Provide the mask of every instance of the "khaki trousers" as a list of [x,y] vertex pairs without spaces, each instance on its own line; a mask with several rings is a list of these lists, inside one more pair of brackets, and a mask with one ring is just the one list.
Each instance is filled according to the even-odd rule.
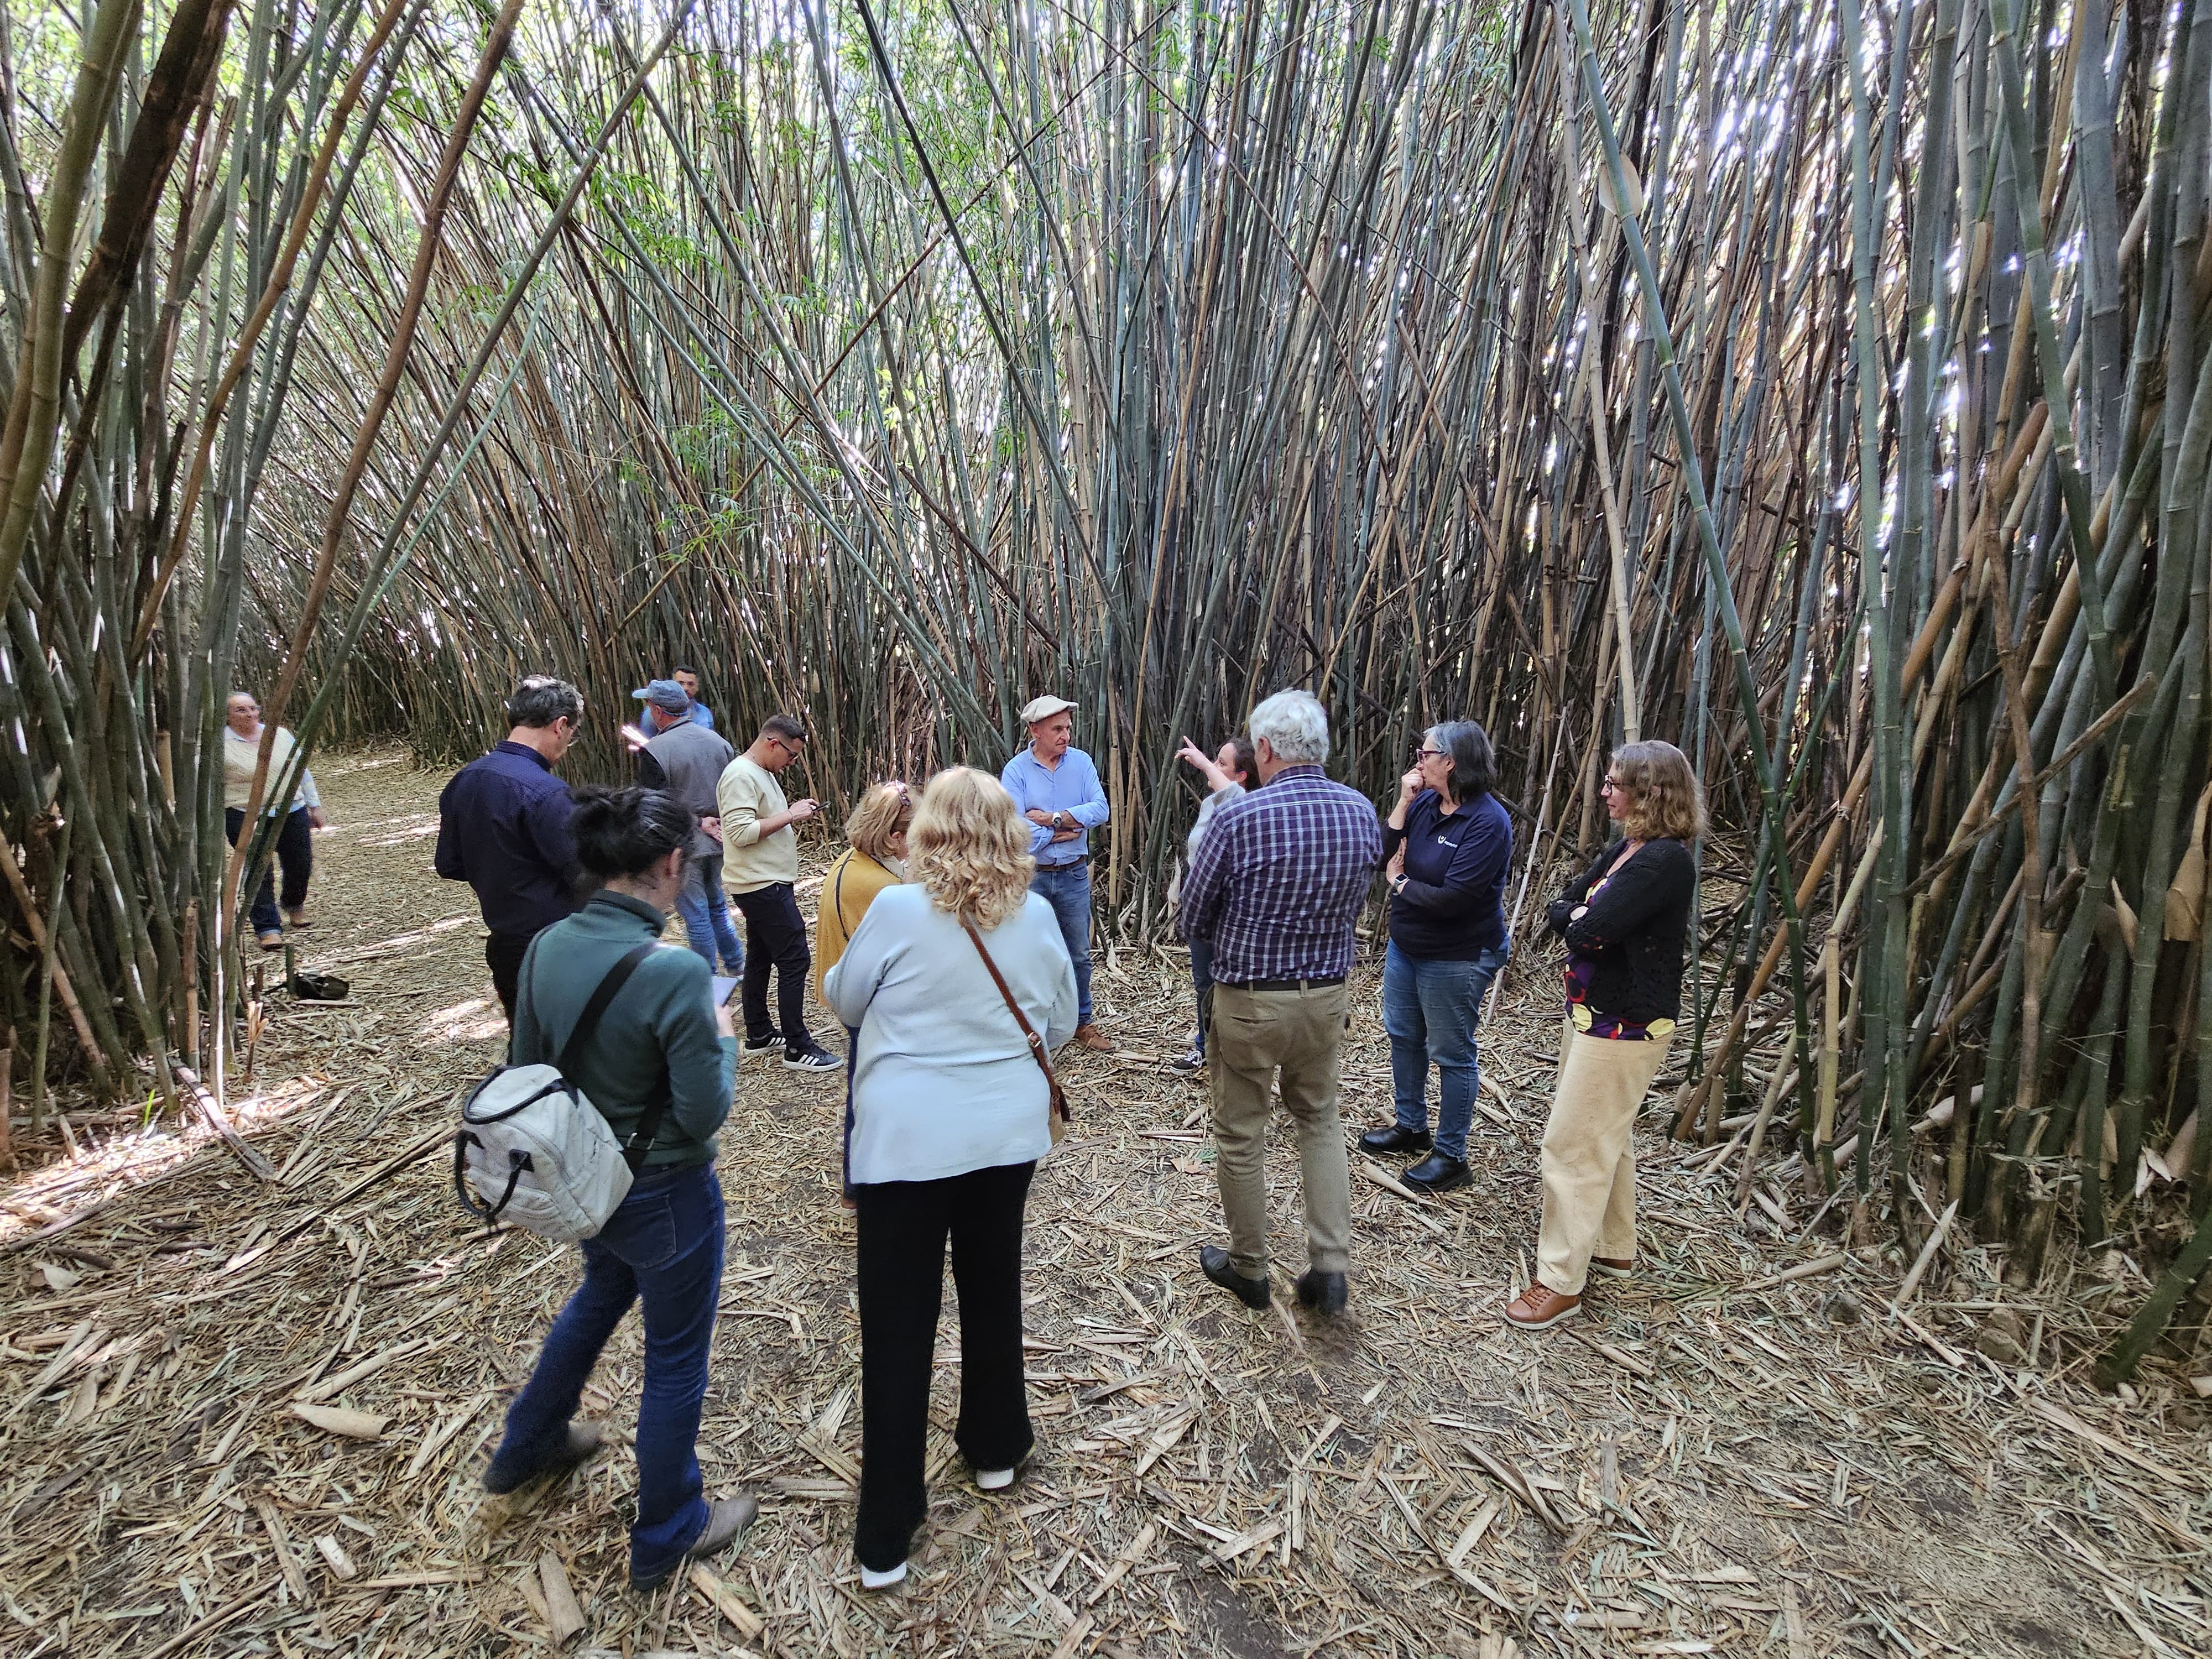
[[1347,1271],[1351,1227],[1348,1164],[1338,1106],[1340,1055],[1346,1029],[1347,995],[1344,984],[1301,990],[1261,991],[1216,983],[1209,1048],[1218,1181],[1228,1225],[1231,1264],[1245,1278],[1265,1280],[1268,1263],[1265,1138],[1279,1067],[1282,1103],[1296,1125],[1310,1266],[1324,1272]]
[[1553,1107],[1541,1148],[1543,1201],[1535,1278],[1563,1297],[1581,1295],[1592,1255],[1626,1261],[1635,1255],[1635,1177],[1632,1127],[1637,1110],[1664,1059],[1668,1045],[1665,1041],[1622,1041],[1579,1036],[1570,1024],[1565,1029]]

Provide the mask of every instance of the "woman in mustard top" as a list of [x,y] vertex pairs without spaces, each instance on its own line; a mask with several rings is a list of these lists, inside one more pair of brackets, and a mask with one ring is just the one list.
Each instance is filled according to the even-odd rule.
[[[873,785],[865,791],[844,825],[849,846],[826,872],[818,900],[812,983],[817,1000],[824,1003],[823,976],[842,957],[849,940],[875,897],[888,887],[904,882],[908,832],[915,811],[908,785],[895,779]],[[853,1123],[852,1083],[858,1032],[848,1028],[848,1089],[843,1128],[846,1202],[850,1206],[849,1150]]]

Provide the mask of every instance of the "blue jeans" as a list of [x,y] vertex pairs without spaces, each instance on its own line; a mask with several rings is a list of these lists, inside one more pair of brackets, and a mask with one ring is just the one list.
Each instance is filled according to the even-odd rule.
[[1089,1024],[1092,1020],[1091,976],[1089,936],[1091,907],[1091,867],[1086,864],[1057,867],[1040,866],[1032,879],[1031,889],[1046,898],[1054,912],[1073,967],[1079,999],[1079,1024]]
[[690,948],[707,960],[711,970],[715,969],[719,950],[721,972],[731,977],[742,977],[745,955],[730,917],[726,896],[721,880],[723,854],[695,856],[688,861],[676,908],[684,927]]
[[636,1522],[630,1532],[632,1574],[647,1578],[671,1569],[699,1537],[708,1517],[695,1444],[708,1376],[709,1351],[724,1255],[724,1206],[719,1180],[711,1164],[643,1173],[599,1234],[581,1242],[585,1277],[550,1329],[532,1377],[511,1406],[495,1470],[528,1470],[540,1466],[562,1445],[586,1382],[608,1339],[635,1302],[642,1297],[646,1341],[643,1382],[635,1443],[639,1480]]
[[1206,1051],[1207,1028],[1210,1024],[1213,981],[1212,972],[1212,948],[1210,939],[1192,939],[1188,944],[1191,974],[1198,1015],[1194,1048],[1201,1057]]
[[1446,1158],[1463,1161],[1479,1081],[1475,1031],[1485,996],[1508,959],[1508,948],[1502,944],[1470,960],[1429,960],[1410,957],[1394,942],[1388,948],[1382,988],[1383,1023],[1390,1044],[1396,1123],[1407,1130],[1424,1131],[1428,1127],[1425,1091],[1428,1070],[1432,1062],[1442,1074],[1434,1149]]

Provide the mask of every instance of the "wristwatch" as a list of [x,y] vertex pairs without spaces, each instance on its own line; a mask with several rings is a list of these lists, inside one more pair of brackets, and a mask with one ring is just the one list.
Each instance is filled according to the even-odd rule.
[[1068,813],[1062,809],[1053,813],[1052,826],[1054,830],[1063,830],[1073,827]]
[[1401,873],[1390,880],[1390,890],[1395,895],[1401,893],[1408,879],[1405,874]]

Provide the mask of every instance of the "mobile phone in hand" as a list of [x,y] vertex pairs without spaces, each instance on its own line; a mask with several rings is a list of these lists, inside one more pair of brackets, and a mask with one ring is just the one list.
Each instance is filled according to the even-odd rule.
[[711,997],[713,1004],[717,1006],[725,1006],[741,982],[738,978],[727,975],[714,975],[711,982]]

